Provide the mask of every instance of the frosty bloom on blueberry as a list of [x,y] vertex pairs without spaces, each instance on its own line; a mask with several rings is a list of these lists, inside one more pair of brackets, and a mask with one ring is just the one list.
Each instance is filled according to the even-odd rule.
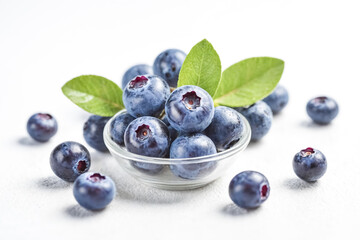
[[122,78],[121,87],[124,90],[129,81],[130,81],[134,78],[139,75],[152,75],[153,73],[153,71],[152,66],[151,66],[144,64],[139,64],[134,66],[133,66],[127,70],[124,74]]
[[50,159],[50,164],[51,168],[56,175],[60,178],[66,181],[73,182],[80,175],[88,171],[90,167],[91,162],[90,153],[82,144],[75,142],[67,141],[69,142],[64,142],[60,144],[51,152]]
[[154,62],[153,67],[154,74],[159,76],[163,78],[168,83],[170,87],[177,87],[177,84],[180,70],[184,61],[186,57],[186,55],[183,51],[176,49],[168,49],[158,55]]
[[135,118],[129,114],[127,112],[126,114],[122,114],[117,116],[116,117],[111,123],[110,128],[111,139],[119,145],[123,145],[124,143],[124,134],[127,127]]
[[167,119],[172,127],[178,131],[186,133],[201,132],[207,128],[210,124],[213,118],[214,114],[214,105],[213,101],[211,97],[206,91],[201,88],[197,86],[190,85],[186,85],[178,88],[173,91],[167,101],[165,107],[165,111]]
[[112,201],[114,197],[116,192],[115,185],[111,178],[107,176],[96,173],[89,172],[81,175],[75,180],[73,188],[73,193],[75,198],[80,205],[85,208],[89,210],[100,210],[104,208]]
[[274,114],[278,114],[287,104],[289,100],[289,97],[288,92],[285,87],[284,87],[281,85],[277,85],[277,86],[273,92],[265,98],[264,97],[263,101],[268,104]]
[[306,181],[311,182],[315,181],[322,177],[325,173],[327,168],[327,162],[324,154],[320,151],[316,149],[308,147],[308,148],[302,150],[294,156],[293,161],[293,167],[294,171],[298,177]]
[[170,151],[170,157],[174,163],[170,165],[170,169],[175,175],[185,179],[196,179],[204,177],[212,172],[216,168],[217,162],[215,161],[199,163],[183,164],[176,164],[176,159],[181,158],[191,158],[216,154],[216,148],[214,143],[206,136],[200,133],[196,133],[194,134],[190,134],[182,135],[175,139],[171,146]]
[[56,120],[52,115],[45,113],[36,113],[30,117],[27,123],[27,130],[30,136],[35,140],[41,142],[45,142],[49,140],[50,138],[56,134],[58,127],[57,121]]
[[322,97],[317,97],[312,99],[307,103],[306,110],[310,118],[315,122],[319,124],[328,124],[338,115],[339,109],[338,105],[334,99],[324,96],[320,96]]
[[142,75],[136,77],[128,83],[123,93],[123,101],[128,113],[134,117],[146,116],[150,116],[159,117],[164,108],[165,103],[170,94],[170,89],[168,85],[161,77],[157,76],[146,75]]
[[254,171],[245,171],[236,175],[231,181],[229,187],[229,193],[230,197],[235,204],[240,207],[248,209],[255,208],[259,207],[264,201],[266,201],[269,196],[270,192],[270,188],[269,183],[266,177],[262,174],[258,172]]
[[272,124],[273,116],[272,112],[270,108],[266,103],[262,101],[259,101],[247,108],[236,108],[236,110],[240,112],[248,121],[251,127],[251,140],[254,141],[258,141],[268,133]]

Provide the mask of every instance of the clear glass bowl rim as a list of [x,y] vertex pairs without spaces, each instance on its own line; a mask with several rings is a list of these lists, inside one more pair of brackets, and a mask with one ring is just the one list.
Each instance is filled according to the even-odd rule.
[[150,157],[136,154],[126,151],[125,147],[121,147],[111,139],[110,129],[111,123],[118,115],[127,113],[126,109],[123,109],[113,116],[107,123],[104,128],[103,136],[105,144],[111,153],[117,157],[128,160],[141,162],[148,163],[165,165],[174,164],[191,164],[209,162],[222,160],[233,155],[238,152],[244,150],[250,142],[251,133],[251,129],[249,124],[245,117],[240,114],[241,118],[244,123],[244,128],[243,137],[229,149],[219,152],[215,154],[205,156],[190,158],[178,158],[176,159],[166,158]]

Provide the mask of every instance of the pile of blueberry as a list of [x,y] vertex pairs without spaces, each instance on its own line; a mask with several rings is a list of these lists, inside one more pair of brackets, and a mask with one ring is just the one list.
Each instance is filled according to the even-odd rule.
[[[244,125],[241,115],[245,117],[251,126],[251,141],[258,141],[268,133],[272,123],[273,114],[279,113],[288,103],[288,91],[282,86],[278,86],[269,96],[248,107],[236,108],[231,108],[223,106],[215,107],[211,96],[203,89],[197,86],[189,85],[176,88],[180,70],[186,56],[185,52],[175,49],[170,49],[161,53],[155,60],[153,67],[143,64],[134,66],[125,73],[122,80],[123,100],[127,113],[119,115],[111,122],[110,131],[112,140],[132,153],[152,157],[169,158],[174,160],[212,155],[230,148],[240,140]],[[111,178],[98,173],[88,172],[91,165],[91,159],[89,151],[80,143],[70,141],[59,144],[52,152],[50,156],[50,164],[53,171],[59,178],[74,183],[73,191],[75,198],[81,206],[91,210],[101,209],[111,202],[115,195],[115,185]],[[269,183],[265,176],[258,172],[252,171],[246,171],[240,173],[233,178],[229,186],[229,194],[234,203],[243,208],[253,208],[257,207],[268,198],[270,191]],[[318,150],[311,148],[306,148],[295,155],[293,162],[293,167],[297,176],[306,181],[316,181],[325,173],[327,165],[325,156]],[[47,142],[57,132],[57,121],[49,114],[39,113],[32,115],[27,124],[27,130],[31,137],[40,142]],[[326,124],[335,118],[338,113],[338,106],[333,99],[325,97],[318,97],[309,101],[306,108],[308,114],[316,123]],[[104,126],[110,118],[93,115],[84,123],[83,134],[86,143],[98,151],[107,152],[103,137]],[[208,175],[216,166],[216,162],[205,162],[194,164],[175,164],[170,166],[171,172],[177,177],[184,179],[197,179]],[[156,174],[162,170],[161,165],[139,162],[133,162],[133,167],[150,174]]]

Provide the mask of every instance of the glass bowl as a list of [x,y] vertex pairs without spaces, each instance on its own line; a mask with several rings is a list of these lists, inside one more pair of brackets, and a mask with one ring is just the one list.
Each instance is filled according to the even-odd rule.
[[[239,159],[237,154],[244,150],[250,141],[251,131],[248,121],[241,115],[244,125],[244,130],[240,140],[233,145],[230,149],[211,155],[193,158],[186,158],[176,159],[149,157],[136,154],[127,151],[125,146],[120,146],[112,140],[110,133],[110,126],[115,117],[121,114],[125,114],[127,110],[122,110],[110,119],[107,123],[104,129],[104,141],[111,154],[128,174],[141,182],[150,186],[162,189],[171,190],[187,190],[201,187],[212,182],[223,175],[233,162]],[[193,173],[192,176],[185,176],[178,173],[186,171]]]

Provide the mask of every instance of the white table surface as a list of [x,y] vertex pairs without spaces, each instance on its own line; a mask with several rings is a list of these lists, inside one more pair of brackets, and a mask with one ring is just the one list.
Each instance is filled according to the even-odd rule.
[[[79,236],[88,239],[313,239],[356,239],[358,234],[360,190],[359,125],[359,95],[360,67],[359,6],[356,1],[295,1],[291,0],[219,1],[10,1],[0,0],[0,150],[1,156],[0,177],[0,239],[74,239]],[[192,46],[206,37],[219,53],[224,68],[247,57],[270,56],[285,60],[285,69],[281,82],[290,92],[290,102],[284,111],[274,118],[272,129],[267,136],[238,155],[238,160],[226,174],[216,182],[198,190],[177,192],[154,189],[140,184],[126,175],[111,156],[91,150],[93,161],[91,169],[110,175],[116,182],[118,194],[114,200],[104,211],[93,213],[79,207],[72,195],[72,186],[55,177],[49,166],[49,155],[53,148],[62,141],[71,140],[85,144],[82,134],[82,126],[89,115],[69,101],[59,89],[66,81],[83,74],[101,75],[119,83],[122,75],[127,68],[136,63],[152,63],[157,54],[168,48],[178,48],[188,52]],[[230,180],[238,171],[258,170],[268,177],[271,185],[271,193],[268,201],[255,211],[247,211],[234,206],[227,193]],[[328,159],[328,172],[316,184],[308,184],[296,178],[291,165],[293,155],[301,149],[310,146],[320,149]],[[321,127],[313,124],[305,113],[305,106],[310,97],[326,95],[336,98],[340,107],[340,114],[330,125]],[[25,126],[29,116],[38,111],[48,112],[57,117],[60,131],[47,144],[35,143],[27,134]]]

